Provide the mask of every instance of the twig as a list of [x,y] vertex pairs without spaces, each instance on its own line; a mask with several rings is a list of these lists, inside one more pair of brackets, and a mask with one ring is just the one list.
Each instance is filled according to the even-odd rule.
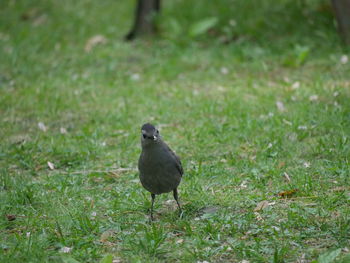
[[137,169],[135,168],[118,168],[116,169],[98,170],[89,170],[75,171],[71,171],[67,172],[63,171],[60,173],[69,174],[77,174],[94,173],[115,173],[124,172],[133,171],[137,171]]

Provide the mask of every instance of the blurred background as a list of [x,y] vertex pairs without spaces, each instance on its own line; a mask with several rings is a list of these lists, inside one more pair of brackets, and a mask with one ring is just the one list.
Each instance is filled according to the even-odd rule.
[[[101,1],[85,0],[2,0],[0,11],[0,201],[0,242],[0,262],[46,262],[98,262],[108,253],[114,254],[104,262],[196,262],[310,262],[329,250],[337,257],[349,247],[349,195],[350,73],[349,48],[340,38],[331,0],[163,0],[159,14],[153,17],[158,32],[124,41],[134,23],[137,1],[105,0]],[[171,147],[181,156],[186,175],[180,187],[180,199],[184,206],[185,216],[179,221],[169,196],[163,195],[157,199],[156,225],[148,225],[147,209],[150,205],[149,197],[139,184],[137,168],[140,128],[145,121],[155,124]]]

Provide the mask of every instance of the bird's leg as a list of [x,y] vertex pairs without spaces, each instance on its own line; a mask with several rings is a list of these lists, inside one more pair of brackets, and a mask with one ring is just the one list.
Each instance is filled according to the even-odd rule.
[[180,217],[182,217],[182,210],[180,204],[178,200],[178,194],[177,189],[176,187],[173,191],[174,198],[176,201],[179,208]]
[[155,197],[155,194],[151,193],[152,202],[151,205],[150,218],[152,222],[154,220],[153,215],[153,209]]

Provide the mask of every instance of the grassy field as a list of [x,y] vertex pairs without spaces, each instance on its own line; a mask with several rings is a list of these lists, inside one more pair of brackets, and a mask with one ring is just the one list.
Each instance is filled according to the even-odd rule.
[[[134,1],[54,1],[4,0],[0,12],[0,262],[114,262],[320,262],[350,262],[350,142],[350,51],[343,46],[338,38],[328,1],[257,1],[164,1],[163,15],[159,18],[160,37],[128,43],[121,41],[132,22]],[[185,214],[180,219],[171,194],[156,197],[155,223],[148,222],[150,195],[140,186],[136,164],[140,151],[140,126],[146,122],[151,122],[159,127],[163,137],[182,159],[185,175],[178,190]],[[216,22],[208,33],[190,34],[205,19],[214,17]]]

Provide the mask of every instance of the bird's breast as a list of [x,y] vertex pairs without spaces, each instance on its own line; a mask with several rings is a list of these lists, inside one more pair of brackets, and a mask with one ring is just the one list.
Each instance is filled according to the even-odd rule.
[[140,179],[143,186],[149,191],[156,194],[164,193],[169,192],[176,188],[179,184],[181,180],[181,175],[176,168],[173,158],[165,151],[159,149],[155,152],[149,151],[143,151],[140,156],[139,163]]

